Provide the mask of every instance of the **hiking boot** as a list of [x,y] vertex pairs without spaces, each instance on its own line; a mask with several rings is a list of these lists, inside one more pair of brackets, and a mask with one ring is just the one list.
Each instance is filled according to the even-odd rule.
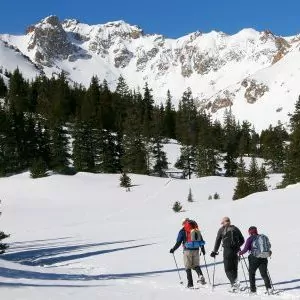
[[206,283],[205,279],[203,275],[200,275],[197,281],[197,282],[202,284],[202,285],[206,284]]
[[272,288],[268,289],[267,290],[265,293],[269,295],[275,295],[277,292]]
[[192,283],[188,283],[187,286],[187,288],[193,288],[193,284]]
[[238,290],[239,290],[240,286],[240,282],[239,281],[235,281],[232,285],[232,288]]

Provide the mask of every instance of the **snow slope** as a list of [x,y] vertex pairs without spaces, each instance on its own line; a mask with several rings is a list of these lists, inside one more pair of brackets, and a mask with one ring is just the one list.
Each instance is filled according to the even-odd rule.
[[[0,276],[1,296],[6,299],[36,300],[41,299],[113,299],[182,299],[187,296],[191,299],[243,299],[245,295],[234,295],[227,293],[228,285],[221,262],[221,255],[217,258],[216,275],[215,279],[216,285],[213,293],[209,287],[198,290],[187,290],[179,284],[179,279],[172,256],[168,251],[174,244],[183,217],[189,217],[197,220],[207,243],[206,247],[208,254],[213,248],[215,236],[223,216],[228,215],[245,235],[249,226],[256,225],[260,231],[268,235],[272,243],[273,254],[269,267],[274,286],[285,291],[278,299],[300,299],[300,258],[297,220],[299,212],[299,200],[300,184],[283,189],[254,194],[237,202],[231,200],[236,182],[236,178],[212,177],[187,180],[131,175],[133,186],[130,193],[119,187],[119,175],[80,173],[74,176],[55,175],[37,180],[30,179],[28,172],[15,176],[0,179],[0,194],[2,215],[0,219],[1,229],[12,234],[8,240],[10,247],[6,254],[0,257]],[[183,205],[183,213],[174,213],[171,209],[175,201],[180,201]],[[185,282],[181,250],[175,253],[183,277]],[[262,281],[258,280],[258,295],[252,299],[264,299]],[[272,189],[280,179],[280,176],[275,175],[270,177],[268,184]],[[195,200],[192,204],[186,201],[190,187]],[[208,196],[219,192],[221,200],[208,200]],[[207,254],[208,269],[212,278],[212,260]],[[244,280],[240,269],[240,279]],[[207,279],[205,268],[202,269]]]
[[5,69],[10,72],[13,72],[15,69],[19,68],[23,74],[25,78],[32,79],[40,74],[40,70],[38,70],[36,66],[27,58],[18,51],[15,49],[6,44],[0,39],[0,67],[4,73]]
[[[146,81],[152,89],[157,103],[165,102],[167,91],[170,90],[176,107],[185,89],[190,88],[200,107],[206,107],[217,119],[222,119],[224,108],[231,105],[237,117],[241,121],[246,119],[254,124],[258,130],[265,129],[271,123],[275,126],[279,119],[286,123],[287,115],[291,111],[299,93],[297,81],[300,66],[299,57],[299,36],[289,37],[280,37],[269,31],[259,32],[250,28],[244,29],[233,35],[213,31],[208,33],[194,32],[174,40],[157,34],[145,34],[141,28],[122,21],[118,21],[95,25],[88,25],[72,19],[61,21],[55,16],[50,16],[28,28],[25,35],[0,34],[0,39],[17,48],[33,62],[39,65],[48,77],[65,71],[71,81],[81,83],[88,87],[92,75],[97,75],[101,81],[105,79],[113,90],[116,86],[118,77],[122,75],[133,90],[142,89]],[[11,57],[4,62],[4,68],[11,63]],[[261,84],[263,84],[265,91],[261,93]],[[249,84],[253,80],[254,84]]]

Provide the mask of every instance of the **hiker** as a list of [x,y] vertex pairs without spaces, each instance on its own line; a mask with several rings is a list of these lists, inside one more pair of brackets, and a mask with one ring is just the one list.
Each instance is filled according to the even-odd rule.
[[257,227],[251,226],[248,230],[249,236],[245,244],[244,249],[239,252],[239,256],[243,256],[248,250],[250,253],[248,257],[249,263],[249,274],[250,288],[250,292],[256,294],[255,274],[257,269],[259,269],[262,278],[263,278],[265,285],[268,294],[271,294],[273,291],[271,287],[270,279],[268,275],[268,268],[267,270],[268,262],[268,257],[270,257],[272,253],[271,250],[271,245],[268,238],[264,235],[258,235]]
[[192,273],[192,269],[196,271],[198,276],[197,282],[202,284],[206,284],[206,282],[200,267],[200,260],[199,255],[200,257],[199,247],[203,255],[205,255],[205,250],[204,245],[205,243],[201,234],[199,230],[196,222],[187,218],[182,221],[182,229],[179,231],[176,243],[173,248],[171,248],[169,252],[173,254],[180,246],[182,243],[183,247],[183,256],[184,264],[187,275],[187,280],[188,282],[187,287],[190,288],[194,287]]
[[240,230],[235,226],[231,225],[231,221],[229,217],[224,217],[221,222],[222,227],[218,231],[215,243],[214,250],[212,251],[210,256],[214,258],[218,255],[218,251],[221,243],[222,242],[223,249],[223,253],[224,267],[226,275],[230,282],[231,283],[232,291],[238,290],[240,285],[238,279],[238,253],[245,240]]

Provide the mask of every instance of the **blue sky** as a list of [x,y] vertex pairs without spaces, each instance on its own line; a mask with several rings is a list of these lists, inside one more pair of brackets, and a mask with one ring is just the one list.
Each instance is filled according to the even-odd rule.
[[75,18],[90,24],[97,24],[122,19],[131,24],[138,25],[147,33],[159,33],[174,38],[198,30],[205,32],[213,30],[219,30],[228,33],[234,33],[245,27],[250,27],[260,30],[269,29],[278,35],[293,35],[300,32],[300,0],[207,0],[154,0],[150,1],[124,0],[59,0],[40,1],[34,0],[3,0],[0,7],[0,33],[22,34],[27,26],[36,22],[42,18],[51,14],[55,14],[60,18]]

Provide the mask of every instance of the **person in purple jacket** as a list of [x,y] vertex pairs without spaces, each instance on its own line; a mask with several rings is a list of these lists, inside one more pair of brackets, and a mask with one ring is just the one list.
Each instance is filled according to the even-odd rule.
[[272,290],[267,268],[268,264],[268,259],[266,258],[262,258],[254,256],[253,242],[258,235],[258,232],[256,227],[255,226],[251,226],[248,230],[249,236],[245,244],[244,249],[239,252],[239,256],[241,256],[247,252],[249,252],[250,253],[248,257],[249,263],[249,270],[250,292],[252,293],[256,293],[255,272],[256,274],[257,269],[259,269],[262,278],[263,278],[268,294],[272,294]]

